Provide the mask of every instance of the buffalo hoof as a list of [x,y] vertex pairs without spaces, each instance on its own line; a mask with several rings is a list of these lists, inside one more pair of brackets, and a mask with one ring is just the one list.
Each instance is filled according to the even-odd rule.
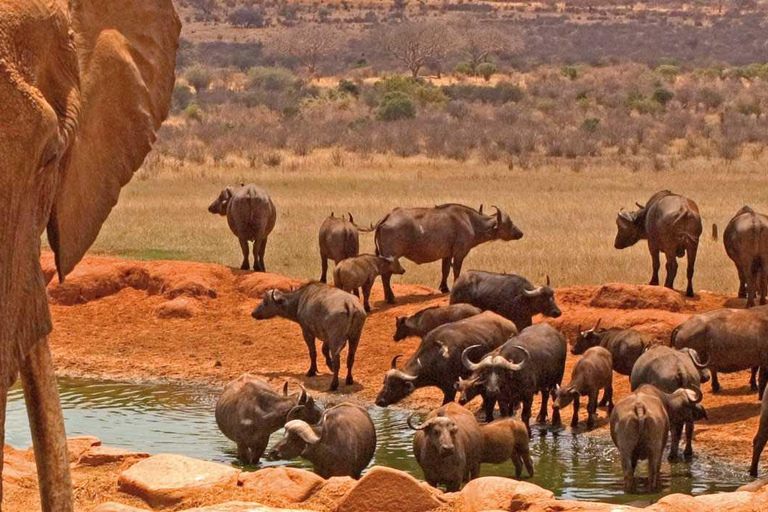
[[539,415],[537,418],[537,423],[541,424],[545,424],[547,421],[547,416],[545,415]]
[[347,376],[345,381],[346,385],[352,385],[354,384],[354,380],[353,380],[352,376]]
[[248,263],[243,263],[240,268],[242,270],[250,270],[250,267]]
[[690,451],[686,450],[684,453],[684,458],[686,461],[690,461],[693,457],[693,453],[692,450]]
[[446,285],[441,285],[440,288],[439,287],[441,293],[449,293],[450,291],[449,287]]
[[678,458],[677,454],[670,453],[668,456],[668,461],[671,462],[675,462],[679,459]]
[[757,477],[758,475],[758,473],[757,466],[752,466],[749,471],[749,475],[752,477]]
[[571,427],[574,428],[578,427],[578,423],[579,423],[577,419],[576,421],[572,421],[571,423]]
[[339,385],[338,381],[333,381],[331,384],[330,388],[329,386],[329,391],[334,392],[338,390]]
[[315,377],[317,374],[317,370],[313,368],[313,369],[308,370],[306,374],[307,377]]
[[720,387],[718,386],[714,386],[713,384],[712,389],[712,393],[716,394],[720,393]]
[[587,429],[593,429],[594,427],[594,420],[590,419],[588,419],[586,423]]
[[686,297],[691,298],[693,298],[695,296],[693,290],[688,290],[686,293]]
[[[756,383],[750,383],[750,389],[752,392],[756,392],[758,391],[758,387]],[[761,397],[757,398],[760,399],[760,398]]]
[[389,304],[394,304],[396,303],[395,298],[394,296],[387,296],[386,298],[386,302]]

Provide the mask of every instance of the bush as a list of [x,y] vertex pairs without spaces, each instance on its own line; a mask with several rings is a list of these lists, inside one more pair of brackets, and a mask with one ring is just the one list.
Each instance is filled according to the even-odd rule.
[[664,88],[659,87],[654,90],[652,97],[652,99],[662,105],[666,105],[674,97],[674,93]]
[[495,64],[489,62],[485,62],[478,65],[476,71],[478,75],[483,77],[485,81],[489,81],[490,79],[498,70]]
[[500,105],[511,102],[515,103],[521,101],[525,95],[524,91],[516,85],[506,82],[499,82],[494,87],[467,85],[458,85],[444,86],[442,89],[446,96],[452,100],[462,100],[472,102],[480,102]]
[[576,80],[579,75],[578,68],[570,65],[566,65],[561,68],[561,73],[565,76],[571,80]]
[[263,10],[257,9],[253,7],[240,7],[228,15],[228,20],[231,25],[239,27],[254,28],[261,28],[265,26],[265,18]]
[[673,82],[679,72],[677,66],[668,64],[664,64],[657,67],[656,72],[664,78]]
[[360,96],[360,90],[359,86],[352,82],[345,79],[339,80],[338,90],[356,97]]
[[194,88],[198,93],[207,89],[212,81],[212,71],[202,66],[198,65],[188,69],[185,74],[187,80]]
[[462,62],[455,66],[454,71],[456,74],[468,76],[474,76],[475,72],[472,67],[471,63],[467,62]]
[[195,104],[189,104],[185,109],[185,113],[188,118],[195,121],[202,122],[202,112],[199,106]]
[[292,88],[294,89],[299,88],[302,84],[301,80],[294,75],[290,70],[284,68],[266,67],[254,67],[249,70],[248,75],[248,84],[250,88],[262,89],[268,91],[284,91]]
[[586,132],[590,133],[594,133],[597,129],[600,123],[600,118],[586,118],[582,123],[582,129]]
[[384,96],[379,106],[376,118],[383,121],[393,121],[405,119],[413,119],[416,115],[416,108],[412,100],[405,94],[401,92],[387,92]]
[[183,111],[189,106],[191,102],[193,97],[193,93],[189,86],[179,84],[175,84],[173,91],[173,109],[176,111]]

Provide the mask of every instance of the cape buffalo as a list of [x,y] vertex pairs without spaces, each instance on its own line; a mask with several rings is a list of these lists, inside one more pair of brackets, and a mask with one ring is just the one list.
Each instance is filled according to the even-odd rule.
[[718,372],[729,373],[759,367],[760,371],[758,398],[760,398],[768,380],[768,306],[760,306],[745,310],[727,309],[720,309],[692,316],[673,330],[672,343],[677,348],[690,348],[695,350],[709,361],[709,369],[712,374],[712,392],[719,392],[720,388],[717,376]]
[[275,207],[266,191],[252,184],[243,184],[239,187],[230,186],[223,189],[218,197],[208,208],[209,212],[227,217],[228,224],[231,230],[239,240],[244,258],[240,269],[249,270],[249,242],[253,242],[254,263],[253,270],[265,272],[264,256],[268,237],[274,228],[276,221],[276,211]]
[[579,333],[570,353],[574,355],[581,355],[588,349],[595,346],[601,346],[605,348],[611,353],[613,366],[613,370],[620,374],[629,376],[636,361],[654,342],[650,336],[637,330],[616,328],[600,329],[600,319],[592,329],[582,331],[579,326]]
[[530,478],[534,476],[534,470],[532,460],[530,455],[528,431],[525,424],[517,418],[501,418],[480,426],[483,436],[483,450],[482,463],[501,464],[511,459],[515,468],[515,478],[520,479],[522,474],[522,468],[524,464]]
[[513,321],[520,331],[532,325],[532,317],[537,314],[557,318],[562,314],[555,301],[554,291],[550,286],[550,281],[548,276],[546,286],[535,287],[526,279],[520,276],[512,274],[503,274],[472,270],[462,275],[454,284],[450,300],[450,304],[465,303],[471,304],[481,309],[493,311]]
[[376,399],[376,404],[382,408],[398,402],[418,388],[430,386],[436,386],[444,393],[443,404],[454,401],[457,392],[455,385],[460,376],[468,376],[470,372],[462,365],[462,353],[468,347],[478,345],[476,351],[478,355],[486,353],[500,346],[511,336],[517,334],[517,329],[512,322],[492,312],[484,313],[438,327],[425,336],[417,350],[399,371],[396,366],[399,355],[392,359],[392,368],[385,374],[383,386]]
[[218,427],[225,436],[237,444],[238,459],[247,464],[256,464],[264,453],[271,434],[283,427],[290,413],[296,410],[296,417],[312,423],[319,420],[321,412],[310,395],[302,388],[301,393],[288,395],[288,382],[284,385],[282,395],[273,390],[264,380],[245,374],[227,385],[218,400],[215,409],[215,417]]
[[[548,324],[538,324],[525,329],[517,336],[511,338],[502,346],[482,358],[479,363],[474,363],[469,359],[470,354],[475,354],[474,346],[467,348],[462,355],[462,362],[471,373],[470,377],[459,381],[458,388],[461,392],[460,403],[465,404],[478,395],[483,395],[486,421],[492,421],[494,405],[498,402],[502,416],[509,416],[518,403],[523,403],[521,419],[528,427],[533,397],[539,391],[542,398],[541,409],[537,419],[541,423],[545,422],[547,417],[547,406],[550,392],[561,383],[565,367],[567,344],[561,333]],[[560,411],[554,408],[552,421],[553,425],[560,425]]]
[[[396,208],[379,221],[375,228],[376,255],[399,258],[404,257],[418,264],[422,264],[442,260],[442,278],[439,290],[445,293],[449,291],[447,283],[448,275],[452,265],[454,274],[454,283],[460,274],[463,261],[471,249],[480,244],[495,240],[511,241],[521,239],[523,234],[504,211],[495,207],[496,215],[490,216],[466,206],[457,204],[445,204],[431,208],[414,208],[408,209]],[[394,303],[394,296],[390,283],[391,275],[384,275],[382,278],[387,302]]]
[[317,424],[313,425],[301,420],[292,420],[285,424],[285,435],[269,453],[270,460],[289,460],[300,456],[312,462],[315,473],[326,479],[333,477],[346,476],[358,479],[375,454],[377,440],[375,427],[367,411],[360,406],[348,403],[342,403],[325,411]]
[[317,370],[315,338],[322,340],[322,352],[325,357],[327,366],[334,374],[330,388],[332,392],[338,389],[339,381],[338,377],[341,365],[340,353],[348,342],[347,370],[346,385],[353,384],[352,368],[354,364],[355,355],[366,318],[363,308],[353,295],[321,283],[310,283],[290,293],[284,293],[278,290],[271,290],[266,293],[261,304],[253,311],[252,316],[258,320],[270,319],[278,316],[294,321],[301,326],[304,339],[308,347],[311,364],[306,376],[316,376]]
[[753,444],[752,461],[749,473],[752,477],[757,477],[758,471],[759,460],[768,440],[768,393],[763,393],[760,417],[758,429],[753,440]]
[[424,423],[417,425],[412,424],[413,414],[408,417],[408,426],[417,431],[413,441],[413,448],[416,459],[423,471],[425,478],[429,485],[436,487],[440,484],[444,484],[448,492],[458,491],[463,483],[479,476],[481,460],[483,453],[483,434],[473,414],[456,403],[448,403],[430,413]]
[[624,490],[628,493],[636,493],[636,483],[633,477],[638,460],[648,460],[649,487],[652,492],[659,488],[659,476],[663,453],[668,438],[669,428],[669,418],[663,403],[657,396],[637,390],[619,400],[612,411],[610,421],[611,436],[620,453],[624,480]]
[[665,253],[667,275],[665,283],[666,288],[673,289],[678,266],[676,258],[683,257],[687,251],[688,261],[687,276],[688,282],[686,296],[693,297],[693,277],[699,239],[703,229],[697,205],[691,200],[666,190],[653,195],[645,206],[639,205],[640,209],[636,211],[620,211],[617,218],[618,230],[614,245],[616,249],[623,249],[632,246],[642,239],[647,239],[652,259],[652,277],[649,285],[659,285],[658,273],[660,266],[660,252]]
[[370,232],[370,230],[358,228],[350,212],[349,219],[343,217],[335,217],[332,211],[331,215],[324,220],[320,228],[319,235],[319,244],[322,270],[321,275],[320,282],[327,283],[328,259],[333,260],[336,265],[341,261],[358,255],[359,251],[359,232]]
[[667,393],[672,393],[679,388],[689,388],[694,385],[698,387],[710,379],[710,374],[707,368],[708,362],[702,363],[696,350],[690,349],[677,350],[663,345],[655,345],[645,352],[638,359],[631,373],[630,378],[631,389],[634,391],[644,384],[650,384]]
[[730,221],[725,229],[723,237],[726,253],[736,266],[740,282],[738,296],[747,298],[747,308],[754,306],[756,294],[760,292],[760,304],[765,306],[768,287],[768,217],[758,213],[748,206],[743,206]]
[[362,288],[364,308],[367,313],[371,310],[369,301],[372,287],[377,276],[387,274],[403,275],[405,271],[398,259],[365,254],[340,261],[334,270],[334,287],[359,295],[358,289]]
[[587,428],[593,428],[598,405],[598,396],[600,389],[605,389],[604,395],[608,406],[609,415],[613,409],[612,366],[612,360],[610,352],[606,349],[600,346],[589,348],[573,368],[569,385],[558,387],[552,391],[554,407],[561,409],[567,406],[572,402],[574,410],[571,424],[572,428],[578,426],[579,418],[580,397],[585,394],[588,398],[587,413],[588,411]]
[[394,341],[398,342],[410,336],[416,336],[423,337],[432,330],[442,325],[480,314],[483,311],[471,305],[467,304],[457,304],[440,307],[436,306],[430,307],[423,309],[408,317],[396,317],[396,331],[393,337]]

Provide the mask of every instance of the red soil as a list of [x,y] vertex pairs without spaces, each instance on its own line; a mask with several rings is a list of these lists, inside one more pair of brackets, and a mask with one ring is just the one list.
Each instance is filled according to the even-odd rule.
[[[405,316],[427,306],[446,304],[449,297],[424,286],[396,285],[397,306],[385,305],[380,286],[374,288],[372,303],[374,310],[367,320],[354,371],[356,383],[353,387],[342,386],[339,394],[324,394],[331,380],[327,372],[315,378],[303,376],[309,365],[306,346],[297,325],[283,319],[255,322],[249,314],[266,290],[275,287],[288,291],[300,283],[296,280],[272,274],[256,274],[209,264],[178,262],[137,262],[89,256],[62,286],[56,283],[50,254],[42,258],[47,275],[54,279],[49,286],[55,328],[51,340],[56,366],[61,375],[130,380],[164,380],[221,385],[245,372],[263,376],[278,386],[287,379],[294,386],[301,383],[316,395],[335,400],[356,400],[372,405],[393,355],[413,353],[420,341],[414,337],[395,344],[392,340],[396,316]],[[659,287],[612,284],[601,287],[581,286],[556,289],[556,298],[564,314],[557,320],[547,319],[572,340],[579,326],[590,327],[601,317],[603,327],[631,327],[646,331],[661,340],[668,340],[671,329],[692,314],[722,307],[741,307],[742,302],[729,297],[703,292],[693,300]],[[730,458],[746,467],[751,453],[751,440],[758,426],[759,402],[748,386],[748,372],[721,376],[722,394],[713,395],[706,384],[704,404],[711,420],[697,425],[695,449]],[[402,407],[431,408],[439,406],[441,394],[434,389],[423,389],[402,403]],[[616,399],[629,392],[628,377],[614,375]],[[601,410],[598,432],[607,434],[606,412]],[[568,376],[576,358],[569,354],[566,371]],[[569,419],[571,408],[565,411],[565,422]]]

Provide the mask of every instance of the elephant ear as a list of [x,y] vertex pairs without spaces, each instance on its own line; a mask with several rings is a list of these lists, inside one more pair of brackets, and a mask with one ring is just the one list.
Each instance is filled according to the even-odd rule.
[[156,138],[155,134],[168,114],[175,79],[174,70],[181,24],[171,0],[70,0],[70,12],[80,69],[81,101],[77,135],[62,164],[63,168],[48,227],[48,238],[56,256],[56,263],[61,281],[72,270],[95,240],[102,225],[117,202],[121,188],[128,183],[145,158]]

